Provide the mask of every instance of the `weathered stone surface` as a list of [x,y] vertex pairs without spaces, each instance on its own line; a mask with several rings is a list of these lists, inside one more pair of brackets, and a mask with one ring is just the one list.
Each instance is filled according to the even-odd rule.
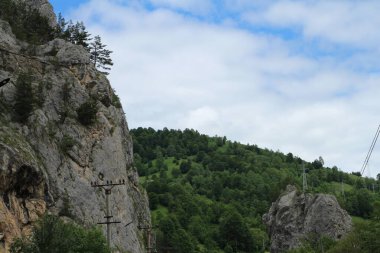
[[37,9],[40,13],[48,19],[50,26],[55,27],[57,23],[56,20],[56,16],[53,9],[52,5],[50,4],[48,0],[19,0],[24,2],[33,8]]
[[[35,155],[30,146],[18,139],[23,147],[18,146],[13,148],[0,142],[0,191],[1,195],[0,200],[0,234],[2,234],[3,240],[0,240],[0,252],[9,250],[9,243],[16,237],[22,235],[23,231],[30,228],[31,222],[35,221],[46,211],[45,192],[45,184],[43,172],[38,169],[36,161],[30,158]],[[15,132],[15,139],[12,140],[10,135],[8,136],[2,135],[4,142],[12,143],[18,136]]]
[[335,197],[331,195],[323,194],[300,194],[294,186],[288,186],[285,193],[283,193],[275,203],[273,203],[268,213],[263,216],[263,222],[267,225],[271,241],[271,252],[274,253],[286,252],[287,250],[295,248],[300,245],[302,239],[306,236],[313,234],[320,236],[327,236],[335,240],[339,240],[351,230],[352,224],[351,217],[339,205]]
[[16,44],[18,44],[16,39],[15,35],[12,34],[12,31],[10,26],[7,22],[0,20],[0,35],[1,33],[0,40],[0,44],[3,49],[16,49],[17,51],[21,48]]
[[[7,42],[7,49],[12,52],[23,52],[23,55],[0,51],[0,78],[11,77],[10,83],[0,88],[1,100],[8,105],[8,109],[1,109],[0,114],[0,236],[0,252],[7,251],[13,238],[29,232],[31,224],[46,211],[56,214],[65,215],[86,226],[91,226],[105,219],[105,193],[90,186],[93,180],[102,183],[124,179],[127,184],[113,189],[110,198],[110,210],[115,219],[123,223],[111,226],[112,244],[124,251],[136,253],[144,252],[143,236],[137,227],[139,223],[138,216],[145,222],[150,222],[148,203],[146,193],[138,186],[138,174],[133,166],[132,143],[123,110],[114,106],[115,95],[105,75],[95,69],[89,60],[89,55],[83,48],[58,39],[41,46],[34,47],[17,41],[4,21],[0,21],[0,42]],[[40,105],[35,107],[26,124],[14,122],[11,109],[15,102],[15,83],[21,72],[30,73],[32,80],[33,96],[39,99]],[[92,126],[82,126],[77,119],[77,108],[90,99],[95,99],[98,107],[97,120]],[[63,148],[68,137],[76,142],[71,146]],[[69,210],[64,210],[66,201],[69,205]],[[132,221],[128,227],[123,226]]]

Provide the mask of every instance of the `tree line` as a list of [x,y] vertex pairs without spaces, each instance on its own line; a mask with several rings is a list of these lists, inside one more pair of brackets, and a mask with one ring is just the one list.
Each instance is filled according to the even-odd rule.
[[[371,185],[379,186],[379,181],[372,178],[363,178],[341,171],[337,167],[329,168],[324,166],[323,158],[319,157],[310,163],[290,153],[286,154],[281,152],[260,148],[256,145],[244,145],[219,136],[209,137],[191,129],[179,130],[155,130],[151,128],[139,128],[131,130],[134,146],[134,161],[143,185],[148,193],[153,221],[159,227],[157,231],[157,252],[263,252],[267,249],[269,242],[265,228],[261,221],[262,215],[268,211],[271,204],[290,183],[302,189],[302,166],[308,168],[307,173],[309,192],[334,194],[343,208],[352,215],[371,220],[376,210],[375,203],[380,200],[379,193],[371,191]],[[344,185],[344,192],[340,191]]]

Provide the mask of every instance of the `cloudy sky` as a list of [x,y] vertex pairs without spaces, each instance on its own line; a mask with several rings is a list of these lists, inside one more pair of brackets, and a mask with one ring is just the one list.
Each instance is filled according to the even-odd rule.
[[[380,93],[380,17],[378,13],[380,1],[343,0],[329,1],[205,0],[51,0],[56,12],[62,12],[67,19],[83,20],[92,35],[99,34],[113,52],[114,66],[109,77],[113,86],[121,98],[130,128],[143,127],[184,129],[192,128],[209,135],[226,136],[230,139],[296,155],[311,161],[322,155],[327,166],[335,165],[346,171],[360,171],[362,165],[379,123],[380,103],[378,97]],[[365,175],[374,177],[380,172],[380,148],[376,146]]]

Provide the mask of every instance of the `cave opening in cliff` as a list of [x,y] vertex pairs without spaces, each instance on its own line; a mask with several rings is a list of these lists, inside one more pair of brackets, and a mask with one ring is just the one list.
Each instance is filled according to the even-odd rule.
[[22,165],[17,171],[15,177],[14,186],[13,184],[13,189],[16,194],[16,197],[20,198],[24,198],[31,197],[34,195],[35,187],[39,185],[41,182],[42,178],[40,174],[32,166],[26,165]]

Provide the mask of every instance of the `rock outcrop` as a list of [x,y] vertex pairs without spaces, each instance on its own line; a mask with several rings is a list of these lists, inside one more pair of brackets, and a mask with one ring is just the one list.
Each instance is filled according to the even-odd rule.
[[339,240],[351,230],[352,223],[351,218],[339,205],[335,197],[331,195],[323,194],[307,194],[299,193],[294,186],[288,186],[285,193],[283,193],[275,203],[273,203],[268,213],[263,216],[263,222],[267,225],[271,241],[270,253],[276,253],[285,252],[290,249],[298,247],[304,238],[309,235],[326,236],[335,240]]
[[57,23],[55,14],[52,6],[49,2],[48,0],[18,0],[24,2],[32,8],[33,8],[37,9],[40,13],[48,19],[50,26],[55,27],[55,26]]
[[[0,88],[0,252],[8,252],[10,244],[15,237],[29,233],[33,222],[46,212],[68,217],[85,226],[90,226],[104,220],[106,204],[104,192],[91,186],[91,182],[105,183],[106,180],[116,182],[124,179],[127,184],[113,188],[110,198],[110,208],[114,219],[122,223],[111,226],[112,245],[124,252],[144,253],[143,234],[137,227],[142,221],[149,224],[150,220],[147,196],[138,184],[138,176],[133,164],[132,143],[124,113],[116,96],[105,75],[97,70],[90,62],[88,52],[83,48],[59,39],[40,46],[34,46],[18,41],[12,33],[8,23],[0,20],[0,81],[10,77],[10,82]],[[22,73],[26,73],[30,80],[34,105],[32,112],[25,123],[16,122],[14,118],[14,106],[16,102],[16,81]],[[95,123],[86,127],[79,122],[77,110],[81,105],[90,100],[95,101],[98,109]],[[36,4],[48,1],[36,0]]]

